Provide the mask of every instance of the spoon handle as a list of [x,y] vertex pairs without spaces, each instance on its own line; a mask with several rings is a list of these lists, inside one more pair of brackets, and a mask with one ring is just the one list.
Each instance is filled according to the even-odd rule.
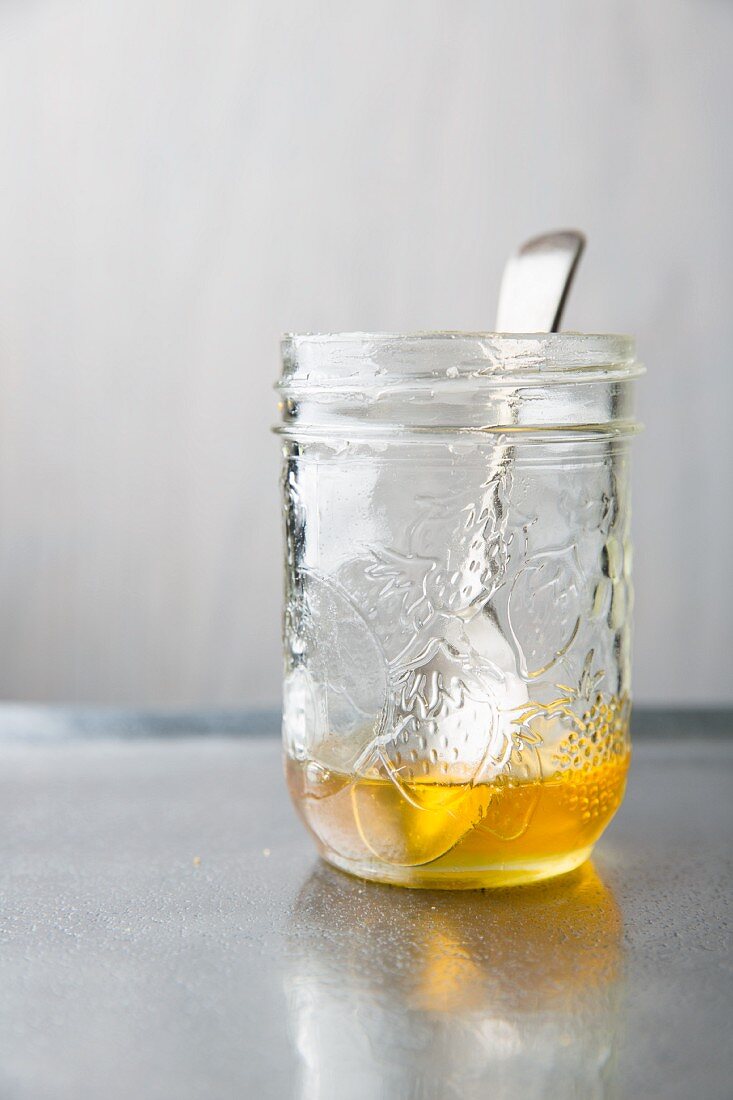
[[577,230],[563,230],[542,235],[525,242],[506,264],[501,286],[495,331],[504,333],[558,332],[563,310],[576,269],[585,245],[585,236]]

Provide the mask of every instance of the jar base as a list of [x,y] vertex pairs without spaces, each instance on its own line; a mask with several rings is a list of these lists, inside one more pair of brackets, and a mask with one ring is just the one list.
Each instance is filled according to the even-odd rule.
[[344,857],[330,850],[321,849],[322,858],[331,865],[358,878],[385,884],[415,889],[466,890],[520,886],[556,877],[573,871],[589,858],[593,844],[561,855],[555,855],[471,869],[431,868],[428,864],[419,867],[392,865],[371,860],[357,860]]

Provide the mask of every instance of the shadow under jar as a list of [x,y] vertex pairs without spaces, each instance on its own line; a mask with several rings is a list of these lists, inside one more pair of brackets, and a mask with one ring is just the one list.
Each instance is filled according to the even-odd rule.
[[280,395],[285,535],[284,694],[283,729],[287,779],[297,809],[329,863],[363,877],[413,887],[473,888],[524,883],[567,872],[584,861],[621,802],[629,760],[631,581],[630,575],[628,446],[635,431],[631,389],[641,370],[628,337],[573,334],[514,335],[437,333],[414,335],[304,335],[284,339]]

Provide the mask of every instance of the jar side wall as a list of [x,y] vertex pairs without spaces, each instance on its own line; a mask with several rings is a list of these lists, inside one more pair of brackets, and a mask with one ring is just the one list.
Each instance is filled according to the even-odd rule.
[[[609,819],[621,798],[628,759],[631,597],[627,445],[615,436],[588,440],[544,441],[540,448],[519,443],[417,447],[288,443],[284,447],[284,502],[287,550],[285,628],[286,658],[284,728],[286,753],[299,775],[301,798],[321,843],[352,846],[342,857],[422,865],[445,856],[441,846],[467,845],[479,825],[488,838],[504,835],[509,856],[539,832],[567,846],[572,822],[582,843]],[[329,833],[327,806],[341,825]],[[418,851],[410,849],[409,837],[423,837]]]

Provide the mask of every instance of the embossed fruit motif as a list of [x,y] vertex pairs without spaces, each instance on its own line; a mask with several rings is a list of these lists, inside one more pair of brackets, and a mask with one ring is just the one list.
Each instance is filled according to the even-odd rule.
[[501,767],[508,745],[498,720],[499,698],[503,679],[500,671],[481,658],[477,653],[461,652],[443,640],[435,639],[426,649],[403,667],[392,682],[395,698],[391,730],[386,730],[380,742],[380,747],[396,779],[411,781],[421,777],[444,781],[449,772],[458,781],[474,780],[485,767]]
[[517,652],[522,675],[530,680],[548,672],[571,647],[580,626],[585,588],[578,564],[575,548],[573,544],[561,548],[548,550],[532,555],[516,575],[511,585],[508,603],[508,621]]
[[464,503],[454,494],[416,497],[417,517],[406,530],[403,547],[371,547],[367,554],[348,563],[340,572],[341,583],[351,592],[380,639],[390,664],[408,664],[430,639],[449,635],[456,620],[469,621],[481,612],[504,581],[509,557],[506,527],[506,476],[501,472],[493,475],[484,487],[479,503]]
[[385,658],[374,632],[346,593],[334,582],[309,571],[301,571],[302,591],[296,607],[286,622],[291,660],[284,682],[284,727],[286,746],[297,756],[311,755],[328,768],[346,770],[354,768],[365,746],[376,738],[383,722],[388,698],[388,674]]

